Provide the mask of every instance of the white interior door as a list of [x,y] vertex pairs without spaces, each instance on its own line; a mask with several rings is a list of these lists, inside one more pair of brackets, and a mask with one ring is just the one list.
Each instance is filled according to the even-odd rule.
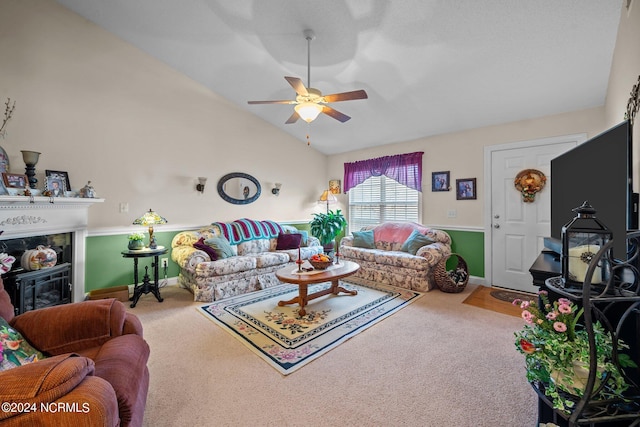
[[[492,285],[528,292],[537,292],[538,288],[532,285],[532,278],[528,270],[544,247],[543,238],[550,235],[550,222],[551,204],[550,189],[551,185],[550,160],[577,145],[576,139],[568,137],[564,140],[552,139],[533,142],[531,147],[523,143],[518,146],[492,150],[490,157],[491,171],[490,186],[490,232],[491,247],[490,260],[491,270],[490,274]],[[517,174],[524,169],[538,169],[546,175],[547,181],[545,188],[537,194],[533,203],[525,203],[520,193],[514,186],[514,180]]]

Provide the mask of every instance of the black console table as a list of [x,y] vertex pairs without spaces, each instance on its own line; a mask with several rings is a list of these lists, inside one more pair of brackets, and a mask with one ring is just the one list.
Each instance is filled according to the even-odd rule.
[[547,279],[561,275],[561,266],[559,254],[548,250],[543,250],[530,268],[529,271],[532,276],[534,286],[544,287]]
[[[130,250],[122,251],[123,258],[134,258],[134,291],[133,295],[130,299],[132,302],[130,307],[134,308],[142,294],[152,293],[160,303],[163,299],[160,294],[158,278],[159,274],[159,256],[167,253],[168,249],[163,247],[159,247],[155,249]],[[153,257],[152,267],[153,269],[153,281],[152,283],[148,273],[148,266],[145,266],[145,272],[142,283],[138,285],[138,259],[147,257]]]

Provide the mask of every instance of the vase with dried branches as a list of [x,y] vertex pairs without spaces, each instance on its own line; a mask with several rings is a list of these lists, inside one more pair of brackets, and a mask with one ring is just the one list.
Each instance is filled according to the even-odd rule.
[[[4,139],[6,135],[6,126],[9,120],[10,120],[15,109],[15,101],[12,103],[10,98],[7,98],[5,105],[4,117],[1,125],[0,126],[0,138]],[[5,150],[0,146],[0,172],[9,172],[9,158]]]

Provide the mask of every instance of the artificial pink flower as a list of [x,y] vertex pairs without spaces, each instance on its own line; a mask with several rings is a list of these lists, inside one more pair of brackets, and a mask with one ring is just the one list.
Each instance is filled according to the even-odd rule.
[[521,309],[526,309],[530,306],[530,302],[528,301],[522,301],[521,305],[520,306]]
[[571,303],[571,301],[566,298],[559,298],[558,301],[559,304],[570,305]]
[[546,318],[549,320],[555,320],[557,317],[558,313],[554,311],[547,313]]
[[533,314],[526,310],[523,310],[521,314],[522,318],[528,323],[531,324],[532,322]]
[[565,304],[561,303],[558,307],[558,311],[563,314],[570,314],[572,311],[571,307],[569,304]]
[[558,332],[565,332],[567,329],[567,327],[565,323],[561,322],[555,322],[553,325],[554,329]]

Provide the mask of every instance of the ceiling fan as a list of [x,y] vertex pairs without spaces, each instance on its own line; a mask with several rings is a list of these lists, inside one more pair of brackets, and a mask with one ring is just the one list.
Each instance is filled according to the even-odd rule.
[[308,45],[308,85],[306,88],[300,78],[284,76],[285,78],[293,88],[297,95],[295,100],[248,101],[248,104],[288,104],[295,105],[293,113],[285,123],[290,124],[294,123],[300,118],[309,123],[317,118],[321,112],[341,122],[345,122],[351,118],[327,105],[328,103],[351,100],[364,99],[368,98],[367,93],[363,90],[359,90],[328,95],[324,95],[317,89],[310,87],[310,42],[316,38],[312,30],[304,30],[304,35]]

